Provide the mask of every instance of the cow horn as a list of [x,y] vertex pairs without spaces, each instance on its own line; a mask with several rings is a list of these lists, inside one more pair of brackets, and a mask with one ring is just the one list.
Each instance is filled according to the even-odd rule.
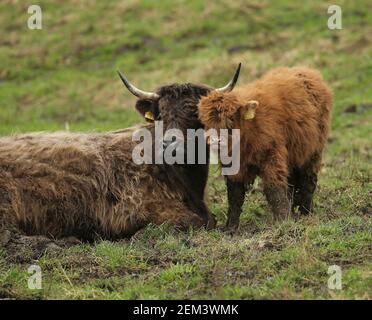
[[157,94],[156,93],[143,91],[137,88],[128,81],[122,73],[119,70],[117,71],[120,78],[128,90],[134,95],[139,98],[146,99],[155,99],[159,98],[159,95]]
[[237,82],[239,76],[241,65],[241,63],[239,63],[234,75],[227,85],[223,87],[215,89],[216,91],[221,92],[229,92],[233,90]]

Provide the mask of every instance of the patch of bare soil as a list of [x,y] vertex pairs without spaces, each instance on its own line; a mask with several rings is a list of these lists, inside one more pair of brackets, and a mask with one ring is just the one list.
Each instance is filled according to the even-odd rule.
[[0,233],[0,247],[4,248],[6,260],[10,263],[14,263],[25,264],[30,262],[34,260],[38,260],[41,256],[47,252],[57,251],[70,246],[76,243],[75,239],[69,238],[64,239],[60,240],[55,240],[48,238],[44,236],[27,236],[15,233],[5,230]]

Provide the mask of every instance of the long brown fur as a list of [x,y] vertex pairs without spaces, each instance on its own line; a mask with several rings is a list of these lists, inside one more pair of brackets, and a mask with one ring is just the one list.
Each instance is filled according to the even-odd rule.
[[[178,181],[174,169],[159,165],[136,165],[132,160],[132,149],[137,143],[131,141],[134,128],[116,132],[83,134],[73,133],[38,133],[23,135],[17,135],[0,138],[0,235],[2,230],[16,230],[31,235],[44,235],[52,237],[62,237],[73,236],[90,240],[98,237],[114,239],[129,236],[149,223],[159,224],[167,222],[184,227],[192,226],[200,227],[206,223],[198,214],[197,205],[203,205],[203,199],[188,199],[187,186],[184,182]],[[147,128],[153,132],[153,124]]]
[[[206,97],[202,97],[199,106],[199,117],[207,128],[234,128],[241,129],[241,157],[240,170],[237,175],[226,177],[232,181],[244,183],[251,183],[257,175],[262,178],[265,189],[276,188],[283,188],[287,191],[288,182],[297,185],[297,189],[301,189],[301,174],[310,174],[316,176],[320,169],[322,152],[326,144],[330,124],[333,94],[318,71],[305,67],[275,68],[257,81],[240,87],[229,93],[221,93],[213,91]],[[249,120],[244,120],[244,114],[248,111],[255,113],[254,118]],[[250,110],[254,101],[259,102],[255,110]]]

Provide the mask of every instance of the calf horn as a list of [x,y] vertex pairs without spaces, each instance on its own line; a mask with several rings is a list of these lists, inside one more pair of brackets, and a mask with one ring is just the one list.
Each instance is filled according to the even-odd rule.
[[227,85],[223,87],[215,89],[216,91],[221,92],[229,92],[233,90],[237,82],[239,76],[241,65],[241,63],[239,63],[234,75]]
[[117,71],[120,78],[128,90],[134,95],[139,98],[144,99],[155,99],[159,98],[159,95],[157,94],[156,93],[143,91],[137,88],[128,81],[122,73],[119,70]]

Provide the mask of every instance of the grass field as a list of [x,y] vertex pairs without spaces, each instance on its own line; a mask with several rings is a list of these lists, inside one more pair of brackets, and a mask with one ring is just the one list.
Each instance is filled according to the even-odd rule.
[[[71,131],[104,131],[125,127],[143,121],[133,108],[135,99],[123,87],[116,75],[116,68],[124,70],[131,81],[147,91],[161,85],[174,82],[193,82],[221,86],[228,80],[238,62],[244,63],[239,83],[251,81],[275,66],[308,65],[319,69],[334,90],[335,100],[332,129],[316,194],[314,211],[310,216],[274,224],[258,183],[247,197],[239,233],[232,238],[219,231],[194,231],[179,233],[166,226],[149,227],[130,240],[115,242],[102,241],[92,245],[82,244],[63,249],[50,249],[41,257],[25,256],[24,263],[9,263],[5,254],[0,252],[0,298],[87,299],[313,299],[372,299],[372,293],[372,141],[372,1],[335,1],[343,10],[343,30],[327,29],[327,1],[206,1],[87,1],[38,1],[43,11],[43,30],[27,29],[27,5],[22,1],[2,0],[0,7],[0,134],[49,130],[63,130],[68,126]],[[226,219],[227,202],[224,183],[216,168],[212,168],[208,189],[208,203],[222,225]],[[40,290],[30,290],[27,286],[29,264],[41,265],[44,287]],[[336,264],[342,269],[342,290],[328,290],[328,267]]]

